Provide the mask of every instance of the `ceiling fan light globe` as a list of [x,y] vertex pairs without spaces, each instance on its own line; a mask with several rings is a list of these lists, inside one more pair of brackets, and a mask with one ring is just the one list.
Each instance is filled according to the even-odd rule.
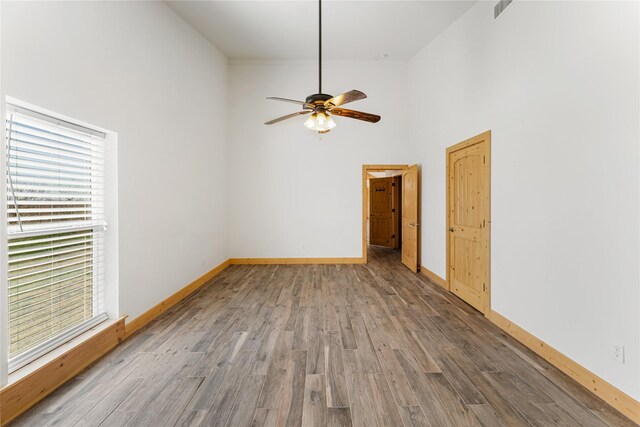
[[327,132],[334,128],[335,128],[336,124],[333,119],[329,115],[324,112],[314,112],[304,123],[305,127],[312,130],[322,132]]

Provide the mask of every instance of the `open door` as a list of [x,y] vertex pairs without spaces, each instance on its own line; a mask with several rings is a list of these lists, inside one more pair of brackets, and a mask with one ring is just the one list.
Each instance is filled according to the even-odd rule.
[[370,204],[370,214],[369,218],[370,224],[370,244],[375,245],[393,248],[395,245],[394,208],[393,204],[394,194],[394,184],[392,176],[391,177],[375,178],[369,180]]
[[417,165],[412,165],[403,170],[402,179],[402,263],[414,272],[418,272],[418,247],[419,225],[419,174]]

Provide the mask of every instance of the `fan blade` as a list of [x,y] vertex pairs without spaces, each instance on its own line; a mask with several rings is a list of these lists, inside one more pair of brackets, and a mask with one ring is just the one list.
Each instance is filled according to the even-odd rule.
[[381,118],[380,116],[368,113],[361,112],[353,110],[338,108],[330,108],[330,113],[338,116],[350,118],[369,122],[373,123],[377,123]]
[[277,118],[267,122],[265,122],[265,125],[269,125],[277,123],[297,116],[307,114],[309,114],[313,111],[307,110],[303,111],[301,111],[284,116]]
[[363,99],[367,97],[363,92],[356,90],[352,90],[350,91],[334,97],[324,102],[326,107],[330,104],[336,107],[351,102]]
[[292,103],[300,105],[306,106],[308,105],[306,102],[289,99],[277,97],[267,97],[266,99],[279,101]]

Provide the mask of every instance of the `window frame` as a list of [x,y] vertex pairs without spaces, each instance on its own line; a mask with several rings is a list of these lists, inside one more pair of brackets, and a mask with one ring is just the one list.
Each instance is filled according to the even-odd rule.
[[[0,176],[0,194],[1,202],[0,214],[2,221],[0,228],[0,264],[4,267],[0,276],[0,336],[0,387],[7,384],[9,375],[57,348],[109,319],[109,313],[114,314],[108,307],[102,307],[102,312],[96,313],[96,304],[95,299],[93,314],[91,318],[71,327],[28,349],[9,359],[9,282],[8,277],[9,255],[9,240],[16,235],[8,233],[8,167],[8,159],[6,122],[8,118],[8,111],[18,111],[40,120],[51,122],[76,131],[80,131],[101,138],[105,151],[110,134],[94,127],[49,111],[32,106],[7,96],[1,107],[1,113],[6,125],[2,127],[2,141],[0,155],[3,167]],[[104,241],[101,248],[104,252],[102,262],[97,262],[98,253],[95,249],[92,256],[93,280],[93,291],[105,292],[106,282],[103,270],[101,279],[95,270],[100,267],[105,271],[107,259]],[[107,217],[104,217],[104,224],[81,227],[74,227],[68,231],[90,230],[96,233],[102,233],[94,239],[94,249],[98,246],[97,240],[101,239],[106,240],[106,225]],[[22,236],[52,233],[64,231],[60,229],[29,232],[23,232]],[[103,170],[103,175],[107,174],[107,160],[105,155]],[[105,199],[103,209],[106,216],[107,207]]]

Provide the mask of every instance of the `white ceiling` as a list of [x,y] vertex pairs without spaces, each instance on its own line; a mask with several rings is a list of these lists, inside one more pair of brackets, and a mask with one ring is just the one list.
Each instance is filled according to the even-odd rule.
[[[413,56],[474,4],[476,0],[420,1],[410,1],[324,0],[323,5],[323,58],[345,60],[364,60],[379,59],[380,55],[387,54],[389,59],[407,59]],[[252,1],[235,0],[231,1],[166,1],[169,6],[203,35],[230,59],[310,59],[317,58],[318,5],[316,1],[299,0],[291,1]]]

